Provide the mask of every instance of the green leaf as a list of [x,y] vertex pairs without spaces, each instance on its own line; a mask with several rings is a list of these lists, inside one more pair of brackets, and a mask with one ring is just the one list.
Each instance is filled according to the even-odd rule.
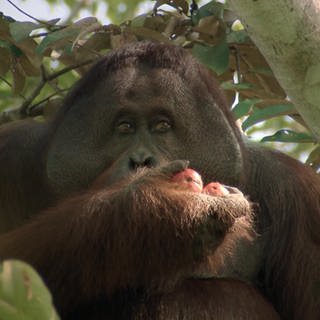
[[[50,24],[52,27],[56,25],[61,19],[62,18],[56,18],[46,21],[46,24]],[[58,25],[57,27],[59,27]]]
[[16,20],[12,18],[12,17],[4,15],[3,12],[0,12],[0,20],[1,20],[8,23],[8,22],[10,23],[15,21]]
[[193,15],[192,20],[194,24],[197,24],[199,21],[201,19],[208,16],[214,16],[222,19],[223,17],[224,4],[217,2],[214,0],[200,7],[197,11],[195,15]]
[[15,57],[19,57],[23,54],[22,50],[21,50],[16,46],[6,41],[2,40],[0,40],[0,48],[8,48]]
[[11,58],[10,51],[6,48],[4,48],[0,47],[0,76],[1,76],[5,75],[10,68],[11,62]]
[[127,29],[133,32],[132,33],[138,37],[140,37],[143,39],[150,39],[155,40],[160,42],[171,43],[171,40],[170,40],[161,33],[157,31],[148,28],[142,27],[131,27]]
[[25,75],[22,69],[20,64],[16,64],[12,70],[13,82],[13,84],[12,89],[14,94],[16,94],[21,93],[24,88],[26,79]]
[[226,71],[229,65],[229,49],[228,44],[224,42],[214,46],[208,46],[197,44],[193,45],[192,52],[195,57],[199,59],[199,61],[216,72],[219,76]]
[[245,131],[246,130],[251,126],[267,119],[282,115],[286,115],[291,113],[295,111],[294,106],[291,104],[275,104],[261,109],[254,107],[253,109],[253,113],[244,121],[242,125],[242,129]]
[[22,262],[21,261],[4,261],[0,267],[0,320],[58,320],[59,318],[53,307],[50,293],[37,273],[28,265]]
[[317,146],[310,154],[306,162],[308,164],[318,172],[320,169],[320,146]]
[[234,114],[235,119],[238,119],[248,114],[251,109],[255,104],[256,103],[262,101],[258,99],[246,99],[244,100],[239,102],[232,110],[233,116]]
[[36,29],[43,27],[39,25],[32,22],[14,22],[9,24],[10,32],[14,40],[18,42],[28,37],[31,32],[32,31]]
[[262,139],[261,142],[275,142],[275,141],[279,142],[300,143],[314,143],[315,141],[313,137],[309,134],[305,133],[300,133],[290,130],[280,130],[275,133],[275,134],[271,136],[267,136]]
[[42,54],[48,48],[59,49],[71,44],[72,45],[71,50],[72,50],[76,41],[82,36],[84,36],[89,33],[94,31],[101,26],[96,17],[87,17],[79,20],[69,26],[65,28],[51,33],[43,39],[36,50],[38,54]]
[[61,40],[65,44],[69,43],[70,38],[75,38],[79,33],[81,29],[79,28],[71,28],[69,29],[65,29],[58,31],[50,33],[49,35],[44,38],[38,46],[36,50],[37,54],[43,54],[45,50],[53,45],[57,42]]
[[246,30],[240,30],[238,31],[234,31],[230,32],[227,36],[227,42],[230,43],[243,43],[247,42],[249,38],[247,33]]
[[250,83],[241,82],[243,83],[236,84],[231,81],[226,81],[222,83],[221,82],[221,87],[225,90],[239,91],[244,90],[253,89],[256,87],[252,84]]
[[148,14],[143,14],[139,15],[133,19],[132,18],[131,24],[130,22],[131,27],[144,27],[145,22],[146,20],[149,16]]

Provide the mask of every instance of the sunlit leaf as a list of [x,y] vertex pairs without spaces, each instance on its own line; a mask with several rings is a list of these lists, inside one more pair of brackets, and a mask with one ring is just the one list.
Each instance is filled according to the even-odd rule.
[[316,141],[314,139],[310,134],[306,133],[301,133],[290,130],[280,130],[275,133],[275,134],[271,136],[267,136],[262,139],[261,142],[279,142],[298,143],[312,143]]
[[31,267],[24,263],[19,261],[4,261],[0,268],[0,319],[11,320],[58,320],[59,318],[53,307],[51,295],[40,277]]
[[231,29],[233,31],[241,31],[245,29],[243,25],[239,19],[235,20],[232,24]]
[[282,104],[284,105],[279,104],[279,105],[276,104],[262,109],[254,107],[252,114],[244,121],[242,125],[242,129],[245,131],[246,130],[251,126],[267,119],[282,115],[287,115],[293,112],[296,112],[294,106],[290,104]]

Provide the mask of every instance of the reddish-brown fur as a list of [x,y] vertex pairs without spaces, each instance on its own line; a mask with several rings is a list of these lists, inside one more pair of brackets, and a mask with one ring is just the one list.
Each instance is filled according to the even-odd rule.
[[263,280],[265,284],[265,291],[276,307],[283,314],[285,319],[320,319],[320,293],[319,289],[320,279],[320,179],[312,170],[297,161],[278,152],[253,149],[252,158],[252,163],[259,160],[263,161],[263,165],[253,164],[256,174],[249,177],[248,184],[244,190],[251,194],[251,199],[259,201],[260,211],[258,221],[261,226],[271,226],[265,233],[266,242]]
[[[0,128],[0,232],[8,232],[0,237],[0,258],[23,258],[34,265],[45,278],[64,317],[71,319],[133,319],[141,317],[155,319],[175,318],[198,319],[277,319],[273,309],[263,296],[270,300],[283,319],[305,319],[316,320],[320,318],[320,179],[311,169],[286,156],[243,140],[214,78],[181,48],[161,44],[144,43],[129,46],[107,56],[84,77],[66,99],[58,115],[51,122],[40,124],[28,120]],[[252,237],[249,207],[243,212],[244,198],[238,195],[220,198],[173,189],[164,177],[154,176],[150,183],[135,189],[127,161],[138,154],[142,150],[153,156],[152,167],[163,167],[178,159],[185,159],[202,175],[205,183],[215,181],[238,187],[256,206],[252,216],[258,237]],[[124,104],[145,118],[154,112],[150,103],[154,97],[160,107],[167,107],[173,115],[172,127],[168,133],[159,135],[139,130],[129,143],[128,136],[113,140],[111,114]],[[243,280],[197,280],[193,278],[211,276]],[[123,150],[116,141],[123,141]],[[205,306],[199,311],[198,302]],[[98,182],[88,187],[98,177]]]
[[[241,195],[237,194],[226,197],[214,197],[181,190],[165,176],[159,172],[151,173],[146,172],[112,188],[98,187],[103,180],[96,183],[93,190],[65,201],[57,207],[45,212],[32,222],[1,237],[0,256],[8,258],[20,258],[30,263],[40,271],[52,291],[59,310],[64,318],[88,319],[179,319],[182,313],[186,319],[229,319],[236,316],[245,319],[278,319],[272,307],[253,289],[248,285],[239,281],[215,280],[193,280],[201,263],[205,266],[207,258],[214,254],[217,247],[223,252],[224,243],[228,243],[228,254],[232,255],[233,247],[239,239],[247,239],[249,246],[254,236],[251,224],[251,209],[247,200]],[[214,264],[207,268],[213,274],[223,266],[224,260],[217,257]],[[120,296],[125,297],[130,294],[134,297],[124,301],[115,297]],[[93,307],[82,308],[91,304]]]

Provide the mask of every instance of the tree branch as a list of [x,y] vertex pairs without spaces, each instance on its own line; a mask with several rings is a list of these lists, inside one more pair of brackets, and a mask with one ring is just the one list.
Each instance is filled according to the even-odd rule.
[[67,67],[49,75],[47,75],[45,70],[43,66],[41,67],[42,75],[40,81],[36,87],[32,92],[25,100],[20,107],[8,110],[3,111],[0,115],[0,124],[6,123],[15,119],[21,119],[25,118],[29,116],[29,107],[37,96],[38,96],[45,85],[49,82],[70,71],[82,67],[91,63],[98,60],[93,58]]

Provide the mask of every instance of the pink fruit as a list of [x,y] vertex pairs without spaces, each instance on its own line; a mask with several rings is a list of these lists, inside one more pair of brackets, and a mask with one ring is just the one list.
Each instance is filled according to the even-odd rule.
[[221,196],[228,195],[229,193],[229,191],[222,185],[218,182],[212,182],[208,184],[203,188],[203,193],[214,196]]
[[189,168],[186,169],[176,174],[172,177],[172,181],[184,187],[188,190],[193,192],[200,193],[202,192],[203,184],[201,176],[194,170]]

